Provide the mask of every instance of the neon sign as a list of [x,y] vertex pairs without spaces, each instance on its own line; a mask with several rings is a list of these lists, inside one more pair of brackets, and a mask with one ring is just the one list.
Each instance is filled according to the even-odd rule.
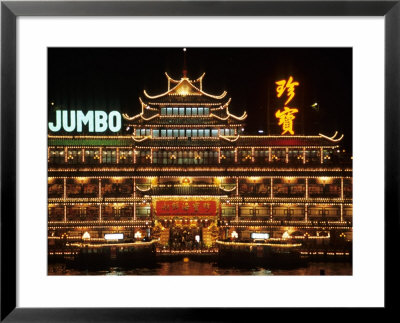
[[295,86],[297,86],[301,83],[293,81],[293,77],[291,76],[286,80],[281,80],[274,83],[279,86],[276,87],[277,97],[280,98],[286,91],[288,98],[284,104],[284,108],[281,112],[280,108],[275,114],[275,117],[279,119],[278,125],[282,126],[283,131],[281,134],[283,135],[287,133],[294,134],[293,127],[293,121],[295,118],[294,113],[298,112],[298,108],[292,108],[285,106],[293,99],[295,95]]
[[155,209],[156,215],[161,216],[172,215],[216,215],[218,207],[216,200],[204,199],[199,200],[159,200],[155,201]]
[[288,98],[284,105],[287,105],[294,97],[295,96],[294,87],[299,85],[299,82],[293,82],[293,78],[291,75],[288,80],[282,80],[275,82],[278,85],[276,90],[277,92],[277,96],[279,99],[286,90],[287,92],[287,94]]
[[295,118],[294,113],[298,113],[298,109],[294,108],[291,108],[286,107],[285,106],[283,111],[278,110],[275,115],[279,120],[279,121],[278,125],[282,125],[282,129],[283,129],[282,135],[287,133],[288,132],[293,135],[294,134],[293,127],[293,121]]
[[72,110],[56,110],[56,123],[50,122],[48,124],[49,130],[53,132],[57,132],[63,129],[65,132],[83,132],[83,126],[87,126],[88,132],[104,132],[109,129],[112,132],[117,132],[121,129],[122,123],[122,115],[117,111],[112,111],[109,113],[102,111],[88,111],[86,114],[78,109],[78,111]]

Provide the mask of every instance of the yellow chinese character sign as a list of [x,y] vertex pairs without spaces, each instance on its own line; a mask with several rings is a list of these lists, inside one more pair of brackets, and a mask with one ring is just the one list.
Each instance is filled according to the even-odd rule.
[[283,129],[282,135],[287,133],[288,132],[293,135],[294,134],[293,127],[293,121],[295,118],[294,113],[298,113],[298,109],[294,108],[284,107],[283,111],[278,110],[275,115],[279,120],[279,121],[278,125],[282,125],[282,129]]
[[278,110],[275,115],[279,120],[278,125],[281,125],[283,130],[282,135],[287,133],[294,134],[293,127],[293,121],[295,118],[294,113],[298,113],[298,109],[294,108],[287,107],[286,105],[294,98],[295,94],[295,87],[301,83],[294,81],[292,75],[286,80],[281,80],[274,83],[279,86],[276,87],[277,97],[280,98],[286,91],[288,99],[286,101],[284,105],[284,111]]
[[284,105],[286,105],[293,99],[295,95],[294,88],[299,85],[299,82],[293,82],[293,78],[291,75],[288,80],[282,80],[275,82],[278,85],[276,89],[277,93],[277,96],[279,99],[286,90],[288,98],[285,103]]

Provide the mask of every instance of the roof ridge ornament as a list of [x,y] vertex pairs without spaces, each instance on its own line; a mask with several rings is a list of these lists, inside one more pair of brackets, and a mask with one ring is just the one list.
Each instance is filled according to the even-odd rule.
[[[228,91],[224,91],[219,95],[214,95],[207,93],[203,91],[202,81],[206,73],[203,73],[200,77],[195,80],[191,80],[185,76],[180,79],[181,80],[176,80],[172,78],[165,72],[168,82],[168,90],[162,94],[151,96],[153,95],[148,94],[146,90],[143,91],[145,95],[148,99],[156,99],[168,95],[203,95],[215,99],[221,99],[225,97]],[[198,87],[193,83],[199,83],[199,87]],[[171,84],[176,84],[175,86],[171,87]],[[181,86],[186,88],[180,89]]]

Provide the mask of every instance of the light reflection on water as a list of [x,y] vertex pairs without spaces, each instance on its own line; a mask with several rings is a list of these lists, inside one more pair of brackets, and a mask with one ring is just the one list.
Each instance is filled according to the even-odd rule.
[[105,270],[95,270],[65,268],[65,265],[60,263],[56,264],[49,264],[48,275],[107,275],[117,276],[130,275],[159,275],[163,276],[174,275],[192,275],[196,276],[205,275],[211,276],[220,275],[261,275],[265,276],[272,275],[320,275],[322,269],[325,275],[352,275],[352,264],[348,262],[310,262],[300,267],[290,268],[265,268],[268,266],[250,268],[220,267],[214,263],[189,260],[188,262],[178,261],[161,262],[154,266],[135,268],[110,267]]

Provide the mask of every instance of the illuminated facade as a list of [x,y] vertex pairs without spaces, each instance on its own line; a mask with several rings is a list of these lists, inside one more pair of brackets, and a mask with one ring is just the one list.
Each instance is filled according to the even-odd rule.
[[[144,91],[144,96],[140,98],[141,112],[135,115],[122,114],[123,130],[129,134],[101,135],[59,135],[50,131],[48,138],[48,226],[50,246],[56,246],[58,240],[73,242],[107,243],[105,237],[110,234],[120,243],[128,243],[145,238],[158,239],[157,245],[161,248],[193,248],[194,244],[211,248],[218,241],[225,242],[230,238],[247,241],[265,234],[271,239],[332,237],[351,239],[352,225],[352,171],[351,160],[340,146],[341,137],[336,133],[331,137],[321,134],[310,136],[293,134],[290,113],[276,121],[282,122],[285,135],[246,135],[243,130],[247,113],[238,116],[228,111],[231,101],[226,92],[216,95],[203,91],[204,74],[194,81],[186,77],[176,80],[167,75],[167,89],[163,94],[151,95]],[[290,79],[280,87],[291,85],[292,89],[299,84]]]

